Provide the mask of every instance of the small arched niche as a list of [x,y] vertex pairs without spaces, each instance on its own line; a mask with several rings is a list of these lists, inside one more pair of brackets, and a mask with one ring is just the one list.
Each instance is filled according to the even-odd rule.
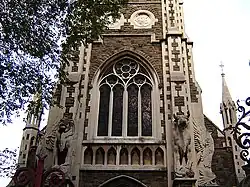
[[88,147],[85,151],[84,154],[84,164],[92,164],[93,158],[93,153],[92,149]]
[[128,152],[126,148],[122,148],[120,152],[120,163],[119,161],[120,165],[128,165]]
[[155,165],[163,165],[164,163],[164,153],[162,149],[161,148],[157,148],[155,152]]
[[152,165],[152,153],[151,149],[147,148],[143,151],[143,165]]
[[104,148],[100,148],[96,151],[95,164],[105,165],[104,164],[104,157],[105,153],[103,149]]
[[108,152],[108,165],[116,165],[116,152],[114,148],[113,147],[109,149]]
[[140,152],[138,148],[134,148],[131,152],[131,164],[134,165],[140,165]]

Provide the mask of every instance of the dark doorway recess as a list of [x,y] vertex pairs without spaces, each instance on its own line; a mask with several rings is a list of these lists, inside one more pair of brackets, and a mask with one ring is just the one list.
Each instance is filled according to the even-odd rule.
[[131,177],[127,176],[119,176],[114,178],[113,178],[105,182],[101,185],[98,187],[148,187],[139,181]]

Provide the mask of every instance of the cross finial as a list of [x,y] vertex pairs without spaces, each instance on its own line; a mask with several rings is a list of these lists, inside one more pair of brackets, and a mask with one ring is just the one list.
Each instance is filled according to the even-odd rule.
[[221,60],[221,64],[219,65],[221,68],[221,73],[222,71],[221,75],[224,76],[225,75],[224,72],[224,65],[222,61]]

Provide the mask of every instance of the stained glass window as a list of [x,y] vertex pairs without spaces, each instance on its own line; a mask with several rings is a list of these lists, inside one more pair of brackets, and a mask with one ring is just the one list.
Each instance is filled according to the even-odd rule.
[[[152,86],[149,74],[147,72],[141,65],[132,59],[128,57],[121,60],[117,62],[106,71],[103,75],[100,82],[100,90],[98,129],[97,136],[121,136],[123,135],[128,136],[152,136],[152,95],[151,97],[152,90]],[[127,134],[123,133],[126,129]]]
[[142,125],[142,136],[152,136],[152,115],[151,98],[151,87],[148,85],[143,85],[141,88],[141,107]]
[[113,90],[113,109],[112,126],[112,136],[122,136],[122,124],[123,106],[123,94],[124,90],[123,86],[122,86],[118,84],[118,85],[115,86]]
[[139,90],[137,86],[133,84],[134,85],[130,85],[128,89],[128,126],[127,133],[128,131],[128,136],[138,136],[138,90]]
[[100,98],[99,113],[98,132],[98,136],[107,136],[108,134],[108,127],[109,107],[110,93],[110,89],[108,85],[102,85],[100,89]]

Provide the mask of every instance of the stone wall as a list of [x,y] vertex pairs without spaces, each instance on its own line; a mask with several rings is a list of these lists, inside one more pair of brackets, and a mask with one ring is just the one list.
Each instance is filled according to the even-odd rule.
[[217,183],[222,187],[229,187],[236,186],[237,183],[235,169],[234,170],[233,154],[231,148],[225,148],[227,147],[221,148],[216,147],[215,150],[212,162],[212,169],[215,174],[217,177]]
[[220,131],[216,125],[211,122],[206,116],[204,116],[206,128],[208,129],[208,131],[212,132],[212,136],[214,140],[215,148],[215,149],[212,162],[212,170],[215,174],[217,176],[216,181],[219,186],[224,187],[229,187],[236,186],[237,182],[236,175],[236,173],[234,165],[232,147],[226,147],[222,145],[224,144],[225,146],[225,137],[223,136],[219,136]]

